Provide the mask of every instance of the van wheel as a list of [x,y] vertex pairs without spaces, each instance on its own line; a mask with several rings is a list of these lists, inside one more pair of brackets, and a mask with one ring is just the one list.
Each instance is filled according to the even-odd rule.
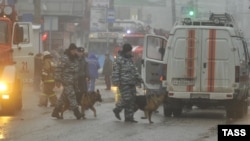
[[182,108],[177,108],[179,109],[174,109],[173,112],[174,117],[180,117],[182,113]]
[[240,100],[235,100],[229,104],[226,108],[227,118],[240,118],[244,117],[247,113],[248,108],[247,103],[246,101]]
[[1,113],[4,115],[13,115],[15,112],[16,111],[15,107],[16,109],[15,105],[15,101],[4,100],[4,102],[3,100],[1,105],[2,107]]
[[208,109],[209,106],[207,105],[198,105],[197,107],[201,109]]
[[236,101],[235,105],[236,109],[235,107],[236,118],[241,118],[245,116],[246,112],[246,108],[245,104],[246,106],[245,101],[241,100],[240,101]]
[[169,104],[164,104],[163,108],[163,112],[165,117],[171,117],[172,115],[173,110]]
[[245,101],[244,108],[244,114],[247,115],[248,113],[248,101]]
[[[231,109],[227,107],[226,114],[227,118],[234,118],[234,110]],[[231,107],[231,106],[230,105],[230,107]]]
[[176,104],[175,104],[173,109],[173,113],[174,117],[178,117],[181,116],[183,107],[180,103]]
[[17,88],[16,95],[17,93],[16,102],[16,110],[19,111],[22,109],[22,89],[21,82],[19,81],[17,81]]
[[20,92],[16,102],[16,110],[19,111],[22,109],[22,94]]
[[230,102],[226,107],[226,114],[227,118],[236,118],[235,108],[234,103],[234,101]]
[[248,102],[247,101],[243,101],[242,104],[243,112],[243,116],[242,117],[246,116],[248,112]]

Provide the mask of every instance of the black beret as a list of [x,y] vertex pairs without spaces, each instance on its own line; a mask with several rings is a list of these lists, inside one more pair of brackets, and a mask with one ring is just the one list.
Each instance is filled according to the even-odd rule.
[[73,43],[72,42],[69,46],[69,50],[72,50],[77,49],[77,46]]
[[126,53],[132,50],[132,46],[130,44],[126,43],[125,43],[122,48],[122,52],[125,53]]

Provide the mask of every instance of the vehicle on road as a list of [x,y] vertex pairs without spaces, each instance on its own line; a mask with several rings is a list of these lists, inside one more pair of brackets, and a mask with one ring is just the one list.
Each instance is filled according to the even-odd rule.
[[[246,115],[248,106],[249,74],[249,68],[250,66],[248,50],[246,42],[242,33],[238,28],[232,16],[228,14],[211,14],[208,20],[199,20],[187,18],[177,23],[172,29],[168,39],[167,46],[163,43],[167,41],[164,37],[149,35],[145,36],[145,48],[143,54],[144,63],[143,64],[143,78],[147,87],[156,88],[163,83],[162,87],[166,87],[168,94],[168,98],[164,106],[164,112],[165,116],[180,116],[184,107],[189,107],[196,106],[201,108],[205,108],[213,106],[221,106],[225,107],[228,118],[240,118]],[[161,84],[158,79],[160,75],[158,68],[162,65],[165,66],[166,79]],[[160,48],[164,49],[164,54],[161,56],[160,52],[158,52]]]
[[34,70],[34,56],[35,50],[33,44],[33,33],[32,24],[28,22],[17,22],[17,14],[14,6],[2,4],[0,2],[0,63],[0,108],[2,113],[11,114],[22,109],[22,86],[23,82],[30,82],[33,80]]

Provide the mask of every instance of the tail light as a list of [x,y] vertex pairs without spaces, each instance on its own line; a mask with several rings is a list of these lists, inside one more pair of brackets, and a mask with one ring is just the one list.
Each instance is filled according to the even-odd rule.
[[235,66],[235,82],[239,82],[240,80],[240,66]]
[[162,81],[166,80],[166,74],[167,68],[167,64],[163,64],[162,69],[162,75],[160,77],[160,81]]
[[166,79],[165,75],[161,75],[160,77],[160,81],[166,80]]

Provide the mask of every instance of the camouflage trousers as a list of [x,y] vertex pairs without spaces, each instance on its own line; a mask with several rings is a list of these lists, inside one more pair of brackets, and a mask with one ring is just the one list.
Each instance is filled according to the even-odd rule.
[[116,103],[116,108],[114,109],[120,112],[124,109],[124,113],[125,119],[133,119],[134,113],[136,93],[136,87],[133,85],[123,85],[119,87],[119,92],[120,90],[121,97],[119,101],[119,102]]
[[63,85],[63,89],[62,93],[59,98],[56,105],[57,108],[61,108],[64,104],[65,102],[69,102],[70,106],[69,108],[70,110],[74,110],[74,109],[78,108],[78,106],[76,98],[75,89],[74,85],[70,85],[71,84],[67,85]]

